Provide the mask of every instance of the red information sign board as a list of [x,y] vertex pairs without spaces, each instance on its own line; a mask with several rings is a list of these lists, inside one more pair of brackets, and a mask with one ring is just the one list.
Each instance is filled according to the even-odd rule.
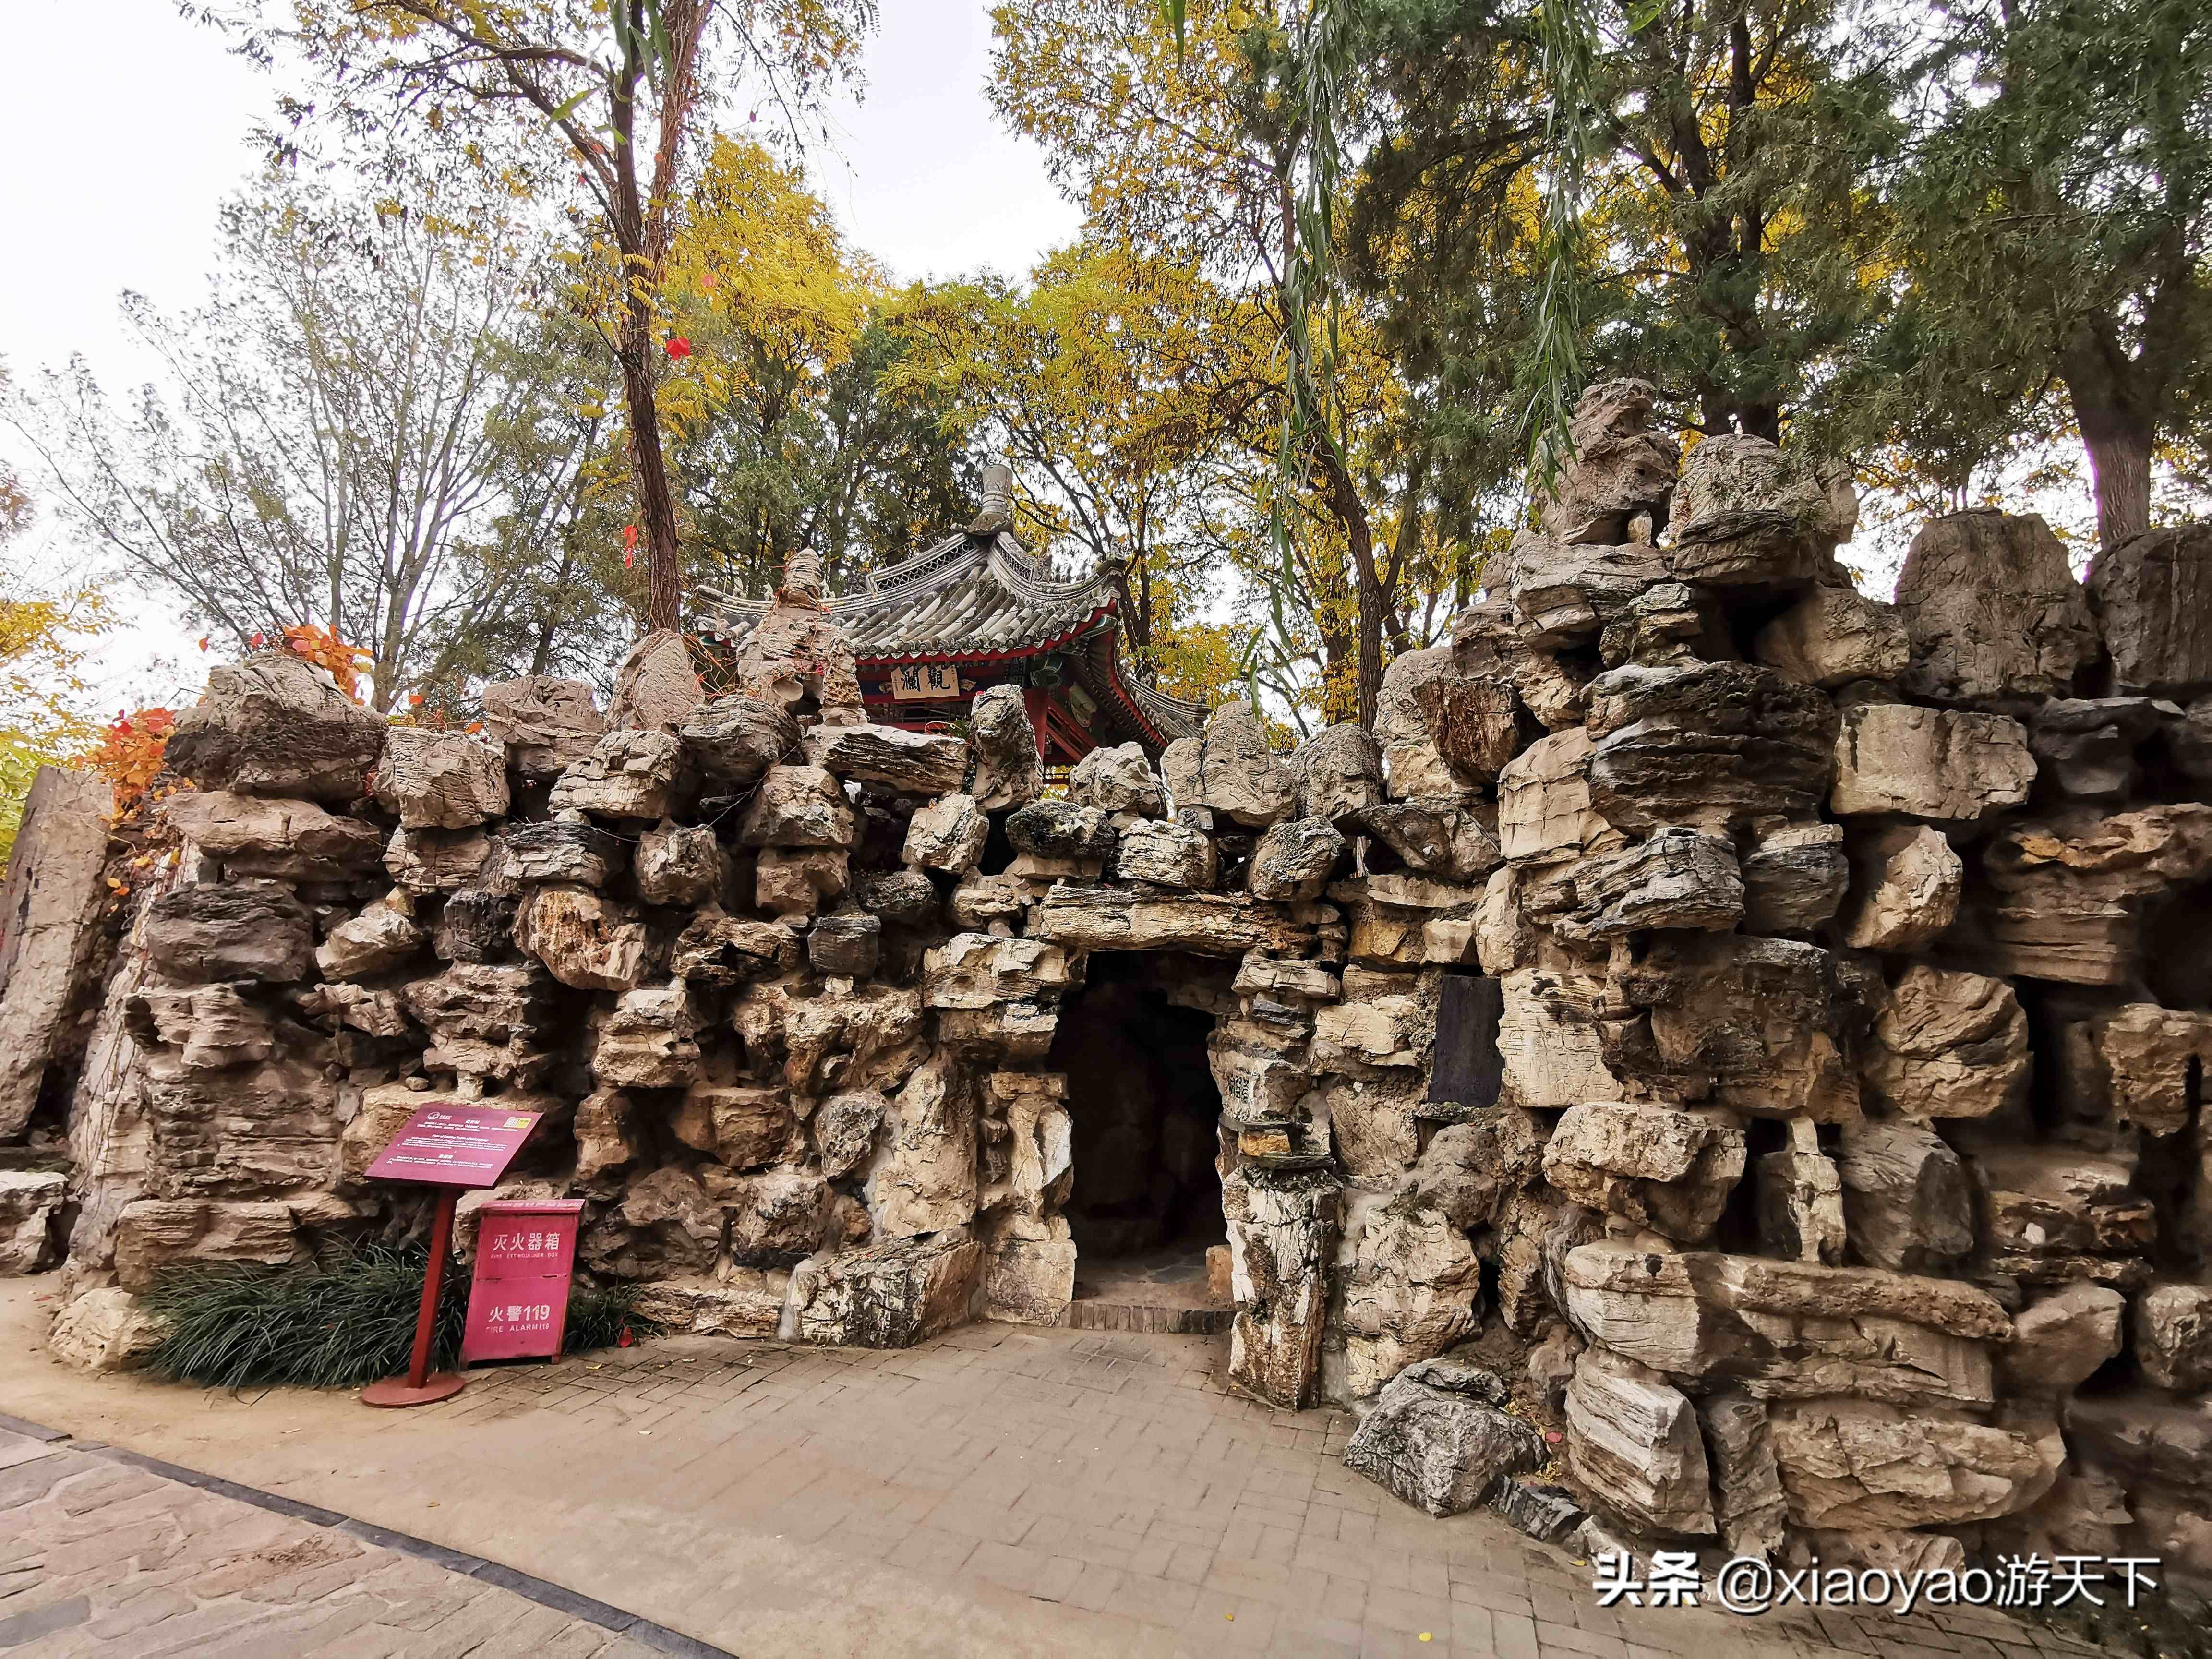
[[531,1357],[558,1357],[562,1348],[568,1292],[582,1200],[498,1200],[486,1205],[479,1213],[475,1267],[462,1353],[464,1362]]
[[495,1106],[438,1102],[418,1108],[367,1171],[368,1177],[477,1189],[495,1185],[541,1115],[535,1112],[500,1110]]

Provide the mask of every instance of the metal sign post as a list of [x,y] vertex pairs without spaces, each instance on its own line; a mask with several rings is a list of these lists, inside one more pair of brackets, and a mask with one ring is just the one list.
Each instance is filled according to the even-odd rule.
[[432,1373],[429,1368],[456,1206],[461,1190],[495,1186],[539,1117],[537,1112],[505,1112],[477,1103],[436,1102],[417,1109],[368,1171],[368,1177],[433,1185],[438,1188],[430,1249],[409,1370],[405,1376],[384,1378],[366,1387],[361,1397],[365,1404],[385,1408],[430,1404],[459,1392],[465,1380],[459,1373]]

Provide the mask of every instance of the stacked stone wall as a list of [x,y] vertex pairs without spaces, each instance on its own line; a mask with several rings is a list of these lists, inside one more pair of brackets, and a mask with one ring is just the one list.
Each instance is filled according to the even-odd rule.
[[546,1114],[506,1191],[585,1198],[581,1270],[640,1283],[646,1310],[672,1328],[807,1342],[907,1345],[971,1317],[1054,1323],[1073,1296],[1072,1119],[1051,1044],[1095,951],[1213,959],[1168,992],[1211,1016],[1237,1385],[1284,1406],[1349,1401],[1371,1425],[1355,1461],[1431,1508],[1491,1499],[1546,1536],[1583,1506],[1619,1534],[1920,1565],[1997,1547],[2151,1554],[2212,1574],[2211,1119],[2212,967],[2212,528],[2155,532],[2100,556],[2083,586],[2040,520],[1975,512],[1931,521],[1914,542],[1893,605],[1859,594],[1836,556],[1856,516],[1848,482],[1748,437],[1680,446],[1648,431],[1649,388],[1596,387],[1577,411],[1577,462],[1443,645],[1389,665],[1374,734],[1335,726],[1281,756],[1239,702],[1150,765],[1136,746],[1096,751],[1048,792],[1018,690],[979,696],[966,737],[873,725],[805,556],[739,660],[737,693],[705,701],[669,650],[641,647],[605,714],[576,682],[513,681],[487,690],[483,734],[385,727],[304,662],[270,654],[221,672],[175,737],[177,869],[138,915],[98,1028],[128,1041],[77,1091],[79,1215],[58,1348],[114,1364],[139,1340],[131,1298],[178,1261],[298,1260],[331,1238],[405,1232],[422,1206],[363,1178],[377,1148],[426,1097],[496,1097]]

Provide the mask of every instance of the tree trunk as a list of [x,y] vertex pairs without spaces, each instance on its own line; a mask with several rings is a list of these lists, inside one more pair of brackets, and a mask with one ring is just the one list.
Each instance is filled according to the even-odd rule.
[[649,631],[673,630],[680,626],[681,589],[679,553],[675,511],[659,430],[651,361],[650,322],[641,302],[625,319],[623,346],[620,355],[625,398],[629,417],[632,458],[648,549],[648,592],[647,622]]
[[2100,547],[2108,549],[2149,528],[2150,461],[2156,438],[2143,365],[2130,357],[2106,319],[2087,318],[2075,326],[2060,355],[2060,368],[2092,469]]

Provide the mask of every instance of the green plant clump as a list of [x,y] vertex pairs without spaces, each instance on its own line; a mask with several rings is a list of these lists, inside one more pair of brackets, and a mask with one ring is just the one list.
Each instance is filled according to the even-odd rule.
[[[332,1251],[319,1261],[279,1265],[239,1263],[179,1268],[164,1274],[141,1302],[166,1328],[146,1366],[156,1376],[210,1386],[352,1387],[404,1371],[410,1360],[428,1252],[419,1243],[392,1246],[372,1243]],[[633,1340],[661,1334],[659,1326],[631,1312],[635,1287],[623,1284],[601,1289],[572,1285],[564,1347],[570,1352],[617,1344],[626,1328]],[[459,1361],[469,1291],[466,1274],[454,1272],[443,1285],[433,1345],[433,1367],[451,1368]]]

